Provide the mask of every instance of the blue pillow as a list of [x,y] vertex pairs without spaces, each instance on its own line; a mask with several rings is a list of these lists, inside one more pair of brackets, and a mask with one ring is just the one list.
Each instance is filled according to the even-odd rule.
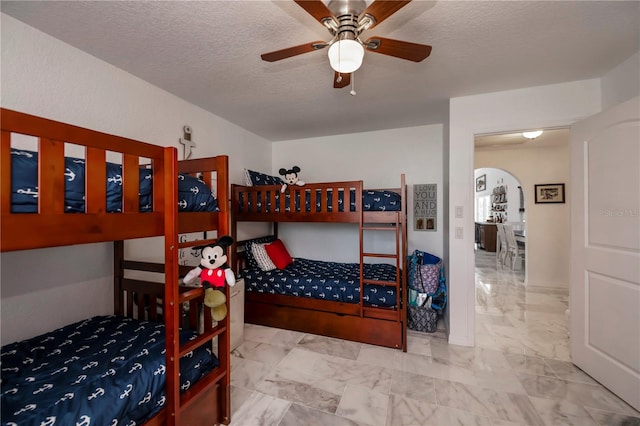
[[[365,211],[397,211],[401,209],[401,195],[395,192],[384,190],[369,190],[367,191],[363,191],[363,207]],[[355,205],[355,200],[352,198],[352,205]]]
[[[179,174],[178,179],[178,211],[214,212],[219,211],[218,203],[211,190],[201,179],[185,174]],[[149,174],[147,174],[145,170],[141,170],[140,179],[140,199],[141,211],[151,210],[152,194],[152,181]]]
[[219,210],[217,201],[209,187],[201,180],[195,177],[185,174],[178,175],[178,211],[207,211],[211,212]]
[[258,172],[246,169],[246,182],[247,186],[270,185],[281,185],[285,182],[281,178],[277,176],[273,176]]

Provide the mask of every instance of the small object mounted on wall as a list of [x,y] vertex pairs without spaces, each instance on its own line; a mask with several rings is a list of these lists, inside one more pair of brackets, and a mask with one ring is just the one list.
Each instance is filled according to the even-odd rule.
[[519,212],[523,212],[525,211],[524,202],[524,195],[523,190],[521,186],[518,186],[519,194]]
[[560,203],[565,203],[565,185],[561,183],[556,184],[535,184],[535,204]]
[[477,177],[476,180],[476,192],[480,192],[486,190],[486,174]]
[[190,158],[192,153],[192,149],[197,145],[191,139],[192,131],[191,127],[186,124],[183,128],[184,134],[184,138],[179,139],[179,143],[183,145],[183,160],[186,160]]
[[414,184],[414,209],[413,218],[415,231],[426,231],[437,232],[437,215],[438,211],[437,190],[437,184]]

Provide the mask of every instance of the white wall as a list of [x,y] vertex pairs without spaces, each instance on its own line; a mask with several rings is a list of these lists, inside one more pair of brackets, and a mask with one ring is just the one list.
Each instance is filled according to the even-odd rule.
[[[569,148],[567,139],[551,146],[492,150],[475,150],[475,167],[480,168],[494,167],[502,169],[514,175],[519,181],[523,189],[526,215],[526,284],[538,286],[568,287],[570,267],[570,213],[571,199],[567,196],[565,204],[535,204],[534,188],[536,184],[553,183],[565,183],[565,194],[569,194],[570,187]],[[509,205],[514,204],[517,212],[518,198],[510,195]],[[512,216],[509,212],[509,221],[519,221]],[[487,188],[492,187],[491,181],[488,181]]]
[[640,95],[640,51],[636,53],[604,75],[601,79],[602,103],[602,110],[604,110]]
[[[451,166],[449,173],[449,200],[451,208],[449,219],[452,230],[460,228],[463,238],[449,238],[449,308],[451,313],[449,319],[449,343],[470,346],[475,345],[475,313],[474,254],[473,250],[474,236],[473,208],[475,187],[474,174],[474,135],[505,132],[531,128],[563,127],[600,111],[600,79],[587,80],[450,99],[450,118],[449,159]],[[466,214],[461,218],[455,218],[455,207],[461,207]]]
[[[365,188],[399,188],[401,174],[405,173],[408,189],[408,206],[413,204],[413,184],[434,183],[438,185],[438,228],[436,232],[416,231],[410,226],[408,236],[409,252],[417,248],[443,258],[443,225],[442,153],[443,125],[423,126],[277,142],[273,144],[272,155],[273,162],[272,173],[277,176],[279,168],[290,168],[295,165],[301,167],[300,178],[307,182],[363,180]],[[357,228],[352,225],[304,224],[286,224],[279,227],[281,236],[294,256],[326,260],[359,261],[358,235]],[[365,233],[365,249],[393,253],[392,249],[384,249],[390,241],[388,233],[371,233],[370,240]],[[412,224],[412,208],[408,207],[409,212],[408,224]]]
[[[441,222],[443,225],[443,247],[445,271],[447,286],[449,286],[450,262],[450,258],[449,254],[450,248],[450,237],[451,233],[450,222],[450,217],[451,205],[449,196],[450,192],[450,172],[451,168],[450,157],[450,119],[448,114],[446,115],[443,131],[443,151],[442,156],[443,178],[443,219]],[[450,304],[448,303],[445,308],[444,313],[444,319],[446,332],[449,333],[449,327],[451,311],[450,310]]]
[[[196,147],[193,158],[222,154],[230,155],[230,178],[232,183],[243,183],[242,167],[271,168],[271,145],[268,141],[180,99],[156,87],[3,14],[1,18],[2,76],[2,107],[16,110],[97,130],[164,146],[178,146],[184,124],[191,126]],[[5,253],[0,254],[1,304],[1,344],[28,337],[94,314],[112,313],[112,251],[110,243]],[[140,257],[155,257],[163,252],[162,238],[153,243],[139,246]],[[33,267],[46,272],[47,283],[33,283]]]

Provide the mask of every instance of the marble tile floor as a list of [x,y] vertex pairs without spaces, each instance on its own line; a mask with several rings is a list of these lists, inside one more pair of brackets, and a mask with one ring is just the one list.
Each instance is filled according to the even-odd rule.
[[567,290],[524,289],[522,272],[497,268],[489,255],[477,257],[476,279],[478,300],[476,308],[477,346],[472,348],[449,345],[442,329],[433,334],[409,331],[407,352],[309,334],[245,324],[245,341],[232,354],[231,384],[232,426],[292,426],[315,425],[321,426],[482,425],[502,426],[531,425],[640,425],[640,414],[569,362],[567,318],[565,313],[568,302]]

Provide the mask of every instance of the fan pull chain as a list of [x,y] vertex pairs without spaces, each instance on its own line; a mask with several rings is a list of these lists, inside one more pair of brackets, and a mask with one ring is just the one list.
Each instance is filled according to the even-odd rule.
[[351,73],[351,88],[350,95],[355,96],[356,96],[355,85],[355,72]]

